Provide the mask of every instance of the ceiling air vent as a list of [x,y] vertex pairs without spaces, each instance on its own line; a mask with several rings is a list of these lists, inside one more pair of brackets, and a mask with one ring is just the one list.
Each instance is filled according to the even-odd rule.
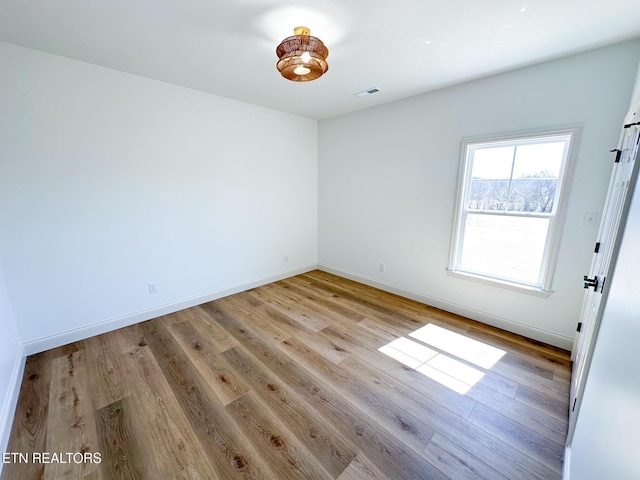
[[376,87],[375,87],[353,94],[357,97],[361,97],[371,95],[380,91],[382,90]]

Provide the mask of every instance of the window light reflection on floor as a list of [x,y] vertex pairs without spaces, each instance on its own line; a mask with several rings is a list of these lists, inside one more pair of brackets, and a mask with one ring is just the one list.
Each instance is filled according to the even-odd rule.
[[[417,342],[409,338],[401,337],[379,348],[379,351],[453,390],[460,394],[464,394],[479,381],[484,377],[485,373],[450,356],[454,356],[485,369],[489,369],[505,355],[504,351],[433,324],[429,324],[409,334],[422,343]],[[433,350],[423,344],[435,347],[440,351]]]
[[489,369],[505,355],[505,351],[433,324],[428,324],[409,334],[412,337],[432,346],[476,365],[485,369]]

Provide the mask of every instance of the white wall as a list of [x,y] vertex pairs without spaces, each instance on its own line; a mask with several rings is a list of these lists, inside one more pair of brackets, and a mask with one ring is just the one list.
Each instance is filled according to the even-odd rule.
[[[22,350],[9,298],[7,292],[1,265],[0,268],[0,452],[5,452],[8,441],[19,386],[18,382],[24,365]],[[3,466],[0,462],[0,473]]]
[[[510,72],[320,122],[319,127],[319,261],[320,267],[381,287],[566,348],[571,348],[582,296],[581,275],[588,270],[597,228],[583,225],[585,212],[601,212],[613,159],[608,151],[617,145],[620,122],[628,107],[640,54],[640,41],[634,41]],[[574,175],[551,296],[543,298],[448,276],[445,270],[449,255],[461,138],[581,123],[584,128]],[[379,263],[386,263],[386,272],[379,272]]]
[[[317,122],[315,121],[0,42],[0,226],[0,257],[19,332],[29,351],[97,333],[86,326],[108,322],[99,328],[104,330],[146,318],[246,286],[315,267],[317,260]],[[158,293],[148,293],[149,282],[157,282]]]

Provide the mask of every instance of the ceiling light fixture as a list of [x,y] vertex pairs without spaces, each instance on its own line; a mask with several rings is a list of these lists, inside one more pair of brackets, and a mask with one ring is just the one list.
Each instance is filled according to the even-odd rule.
[[289,80],[299,82],[303,82],[315,80],[324,74],[328,69],[328,65],[326,61],[329,51],[321,40],[316,37],[310,35],[310,30],[306,27],[296,27],[294,30],[294,35],[286,38],[277,46],[276,53],[279,59],[276,67],[283,77]]

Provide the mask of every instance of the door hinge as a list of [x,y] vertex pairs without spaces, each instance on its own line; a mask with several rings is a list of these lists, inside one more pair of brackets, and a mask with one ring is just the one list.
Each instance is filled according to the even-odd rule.
[[575,396],[572,408],[572,412],[575,411],[576,404],[577,400],[577,396],[576,398]]
[[621,150],[619,149],[613,149],[609,151],[612,153],[616,152],[616,156],[615,158],[614,163],[618,163],[620,162],[621,154]]
[[582,322],[578,322],[577,327],[577,332],[581,332],[582,326]]
[[591,279],[586,276],[586,274],[583,278],[584,284],[584,288],[587,289],[591,287],[595,288],[594,289],[594,292],[598,290],[599,280],[597,276],[595,276]]
[[600,246],[600,242],[596,242],[595,246],[594,253],[599,253]]

